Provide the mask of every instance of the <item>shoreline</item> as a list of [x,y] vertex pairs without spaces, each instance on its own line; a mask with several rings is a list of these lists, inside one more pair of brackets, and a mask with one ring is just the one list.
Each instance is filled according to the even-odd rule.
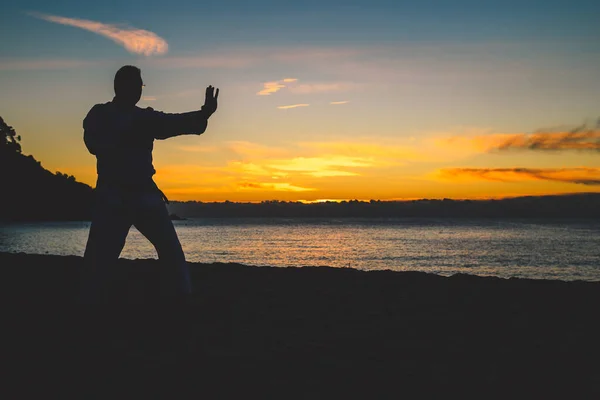
[[[81,393],[98,387],[115,389],[116,382],[150,381],[175,376],[180,384],[171,387],[170,395],[185,389],[209,398],[272,398],[291,399],[324,398],[421,398],[429,396],[469,395],[487,398],[591,397],[600,394],[600,325],[597,316],[600,299],[600,282],[509,279],[463,275],[447,277],[419,272],[367,271],[321,267],[283,268],[245,266],[238,264],[190,264],[195,293],[188,307],[175,307],[148,302],[159,266],[157,260],[119,260],[122,301],[118,307],[95,312],[72,307],[82,257],[0,253],[0,286],[13,320],[4,320],[16,339],[11,342],[20,366],[12,371],[33,381],[51,379],[55,382],[77,381],[76,377],[85,378]],[[84,326],[93,326],[86,336],[81,333]]]
[[[461,276],[496,279],[511,280],[511,279],[540,281],[600,283],[600,278],[597,271],[595,274],[583,274],[579,271],[563,272],[569,270],[569,267],[559,272],[541,274],[544,268],[536,267],[513,267],[513,272],[509,269],[501,270],[476,266],[472,268],[466,267],[449,269],[439,268],[435,270],[419,269],[394,269],[390,267],[382,267],[378,265],[369,269],[363,268],[359,265],[350,263],[343,265],[272,265],[257,263],[257,264],[237,262],[207,262],[191,261],[188,258],[187,263],[193,268],[203,268],[209,266],[234,266],[254,268],[281,268],[286,269],[293,268],[329,268],[339,270],[351,269],[362,272],[369,272],[384,271],[399,273],[420,273],[448,278]],[[25,256],[38,257],[36,256],[75,258],[82,258],[82,256],[74,255],[60,255],[48,253],[30,253],[0,250],[0,255]],[[120,258],[120,263],[134,262],[137,266],[144,262],[153,263],[157,262],[158,258]]]

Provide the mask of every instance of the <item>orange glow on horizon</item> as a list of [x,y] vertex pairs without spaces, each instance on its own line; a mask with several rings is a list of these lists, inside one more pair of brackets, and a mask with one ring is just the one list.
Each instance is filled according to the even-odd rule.
[[[272,200],[312,202],[362,200],[466,199],[490,199],[521,196],[600,191],[600,158],[592,145],[600,135],[597,130],[540,134],[496,134],[478,130],[459,135],[444,133],[395,138],[376,135],[344,139],[259,142],[248,140],[228,140],[188,138],[157,142],[154,153],[155,181],[171,200],[258,202]],[[93,187],[96,180],[94,157],[86,153],[81,143],[77,142],[78,152],[51,153],[35,152],[46,168],[71,175]]]

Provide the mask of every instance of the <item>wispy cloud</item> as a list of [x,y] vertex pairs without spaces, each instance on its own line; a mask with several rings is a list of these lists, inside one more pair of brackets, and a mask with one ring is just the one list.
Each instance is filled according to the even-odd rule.
[[330,102],[330,105],[340,105],[349,103],[349,101],[334,101]]
[[142,96],[141,99],[143,101],[155,101],[158,99],[154,96]]
[[276,108],[280,109],[291,109],[301,107],[306,107],[310,105],[308,104],[293,104],[295,105],[291,105],[279,106]]
[[270,82],[266,82],[263,84],[263,88],[261,91],[257,92],[257,96],[258,95],[264,96],[273,94],[286,87],[286,85],[284,85],[278,81],[274,81]]
[[63,17],[39,13],[30,13],[30,15],[51,22],[76,27],[93,32],[106,37],[123,46],[131,53],[142,54],[147,56],[155,54],[165,54],[168,50],[168,45],[166,41],[154,33],[146,30],[126,27],[119,27],[115,25],[88,20]]
[[550,168],[459,168],[443,169],[439,171],[439,175],[442,179],[446,179],[456,181],[462,181],[483,180],[501,182],[536,181],[548,181],[588,185],[600,185],[600,168],[593,168],[582,167],[578,168],[560,168],[556,169]]

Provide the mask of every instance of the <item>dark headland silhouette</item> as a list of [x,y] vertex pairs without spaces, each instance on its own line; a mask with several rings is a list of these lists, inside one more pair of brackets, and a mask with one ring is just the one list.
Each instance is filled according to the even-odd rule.
[[93,198],[93,189],[88,185],[76,181],[75,177],[59,172],[53,173],[47,170],[31,155],[22,154],[20,139],[13,128],[0,117],[0,187],[2,191],[0,198],[0,220],[11,221],[78,220],[90,220]]

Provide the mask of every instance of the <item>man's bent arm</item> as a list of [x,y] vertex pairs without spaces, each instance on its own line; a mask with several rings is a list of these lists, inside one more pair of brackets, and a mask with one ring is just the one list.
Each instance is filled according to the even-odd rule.
[[184,113],[165,113],[149,109],[148,112],[152,113],[150,118],[151,124],[150,128],[153,133],[154,138],[159,139],[164,139],[185,134],[201,134],[205,132],[210,114],[203,110]]

